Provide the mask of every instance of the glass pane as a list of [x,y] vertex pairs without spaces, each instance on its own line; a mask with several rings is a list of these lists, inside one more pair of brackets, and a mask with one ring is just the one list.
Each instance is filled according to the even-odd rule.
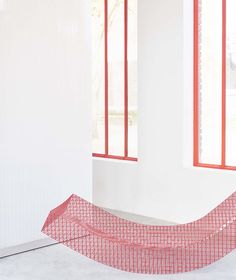
[[93,106],[92,121],[93,131],[92,129],[93,152],[96,153],[100,153],[104,154],[105,150],[104,123],[104,96],[105,96],[104,92],[105,88],[104,81],[105,80],[104,75],[104,0],[92,0],[92,48],[92,91],[93,95],[92,102]]
[[221,121],[222,73],[222,0],[204,0],[200,2],[200,32],[199,36],[200,42],[199,44],[200,48],[199,54],[200,74],[200,89],[199,102],[200,106],[199,110],[200,130],[200,152],[199,157],[201,163],[221,164]]
[[137,157],[137,0],[129,0],[128,3],[128,69],[128,83],[129,105],[129,139],[128,137],[129,142],[128,153],[130,157]]
[[232,166],[230,165],[236,166],[236,0],[227,0],[227,62],[226,66],[227,72],[226,71],[227,76],[226,99],[226,158],[226,164]]
[[109,103],[109,154],[113,155],[117,155],[121,156],[124,155],[124,0],[109,0],[108,3],[108,81]]

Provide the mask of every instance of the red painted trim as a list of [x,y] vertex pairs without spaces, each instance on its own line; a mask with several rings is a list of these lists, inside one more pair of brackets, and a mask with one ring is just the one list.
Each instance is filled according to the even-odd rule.
[[193,151],[193,165],[197,167],[210,168],[228,170],[236,170],[236,167],[232,166],[227,166],[225,161],[226,157],[226,0],[222,0],[222,117],[221,115],[222,121],[222,128],[221,139],[222,143],[221,148],[221,165],[201,163],[199,161],[199,0],[194,0],[194,113],[193,120],[194,118],[193,124],[194,128],[193,129],[194,136]]
[[104,59],[105,79],[105,105],[104,103],[105,109],[105,153],[107,156],[109,152],[109,113],[108,86],[108,0],[104,0]]
[[132,161],[136,161],[137,163],[138,159],[137,158],[131,157],[120,156],[112,155],[108,155],[96,153],[91,154],[93,155],[93,157],[105,158],[112,159],[123,160]]
[[91,154],[96,157],[115,159],[122,160],[136,161],[139,159],[132,157],[128,157],[128,0],[124,0],[124,156],[109,155],[109,86],[109,78],[108,67],[109,69],[108,62],[108,0],[104,0],[104,58],[105,80],[105,100],[104,104],[105,108],[105,153],[103,154],[95,153]]
[[196,167],[211,168],[215,169],[228,170],[234,170],[232,171],[236,170],[236,167],[234,166],[227,166],[226,164],[226,166],[211,164],[197,163],[199,164],[195,165]]
[[193,48],[194,56],[194,86],[194,98],[193,103],[194,101],[193,108],[194,106],[193,119],[193,136],[194,134],[193,141],[193,165],[197,165],[199,161],[199,28],[199,2],[198,0],[194,0],[194,50]]
[[124,156],[127,157],[128,157],[128,0],[124,0]]
[[222,0],[222,141],[221,158],[221,162],[223,168],[225,166],[226,142],[226,0]]

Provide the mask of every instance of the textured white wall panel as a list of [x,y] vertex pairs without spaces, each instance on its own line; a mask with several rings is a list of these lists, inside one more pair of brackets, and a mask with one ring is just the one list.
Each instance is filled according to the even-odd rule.
[[73,192],[91,200],[91,166],[90,123],[90,39],[89,0],[1,0],[0,5],[0,248],[8,247],[42,238],[40,230],[49,210],[65,199]]

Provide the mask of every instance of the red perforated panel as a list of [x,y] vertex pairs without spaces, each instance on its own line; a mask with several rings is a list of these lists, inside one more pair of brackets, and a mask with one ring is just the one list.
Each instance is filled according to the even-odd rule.
[[182,225],[170,226],[155,226],[139,224],[119,218],[88,202],[75,195],[73,195],[57,208],[51,211],[43,227],[42,231],[54,239],[76,251],[94,260],[113,267],[130,272],[156,274],[162,274],[184,272],[190,271],[207,265],[221,258],[236,248],[236,191],[235,193],[207,215],[201,219],[194,222]]

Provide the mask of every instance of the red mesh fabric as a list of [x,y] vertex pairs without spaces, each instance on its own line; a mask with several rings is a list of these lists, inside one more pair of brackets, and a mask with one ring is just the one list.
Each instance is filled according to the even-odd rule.
[[185,272],[200,268],[210,264],[225,256],[236,248],[236,192],[202,219],[187,224],[172,226],[159,226],[145,225],[125,220],[115,216],[75,195],[71,196],[62,204],[55,209],[51,211],[43,227],[42,231],[52,238],[78,252],[92,259],[104,264],[126,271],[139,273],[158,274],[164,274]]

